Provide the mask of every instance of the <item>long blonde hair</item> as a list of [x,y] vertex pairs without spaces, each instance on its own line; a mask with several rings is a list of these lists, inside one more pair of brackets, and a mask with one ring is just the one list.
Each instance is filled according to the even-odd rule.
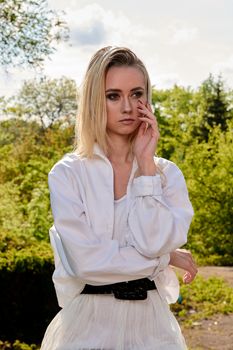
[[[142,72],[144,76],[148,102],[151,102],[151,85],[148,73],[142,61],[130,49],[123,47],[118,47],[108,46],[97,51],[91,59],[86,72],[79,97],[78,108],[78,112],[76,122],[75,151],[82,157],[92,158],[94,143],[97,143],[107,156],[108,150],[108,136],[106,131],[107,117],[105,91],[105,80],[108,70],[113,66],[132,66],[137,68]],[[131,136],[130,143],[132,145],[136,133]]]

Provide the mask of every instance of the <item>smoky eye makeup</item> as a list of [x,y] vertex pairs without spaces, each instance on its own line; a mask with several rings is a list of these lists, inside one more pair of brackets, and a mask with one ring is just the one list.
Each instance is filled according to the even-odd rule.
[[[119,99],[122,92],[121,90],[116,89],[110,89],[106,91],[106,99],[110,100],[111,101],[117,101]],[[145,90],[143,88],[139,87],[132,89],[129,96],[130,96],[135,99],[139,99],[140,98],[145,94]]]
[[144,93],[144,91],[140,90],[136,91],[135,90],[132,94],[133,97],[138,98],[142,97]]
[[119,94],[117,93],[108,93],[107,95],[106,93],[106,98],[112,101],[114,101],[118,99],[119,98]]

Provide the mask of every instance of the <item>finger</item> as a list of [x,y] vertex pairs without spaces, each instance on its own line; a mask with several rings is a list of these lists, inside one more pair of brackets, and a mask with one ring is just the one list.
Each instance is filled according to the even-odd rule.
[[146,121],[145,126],[144,133],[142,134],[145,134],[146,133],[149,126],[149,125]]
[[154,118],[149,118],[147,115],[143,114],[142,116],[138,116],[139,119],[149,124],[149,126],[151,126],[154,130],[159,131],[157,123],[155,118],[153,117]]
[[137,107],[139,112],[140,113],[144,116],[145,116],[150,119],[152,120],[156,120],[156,119],[153,113],[147,109],[144,105],[141,105]]
[[138,111],[143,115],[138,117],[141,119],[142,118],[146,118],[147,120],[148,122],[148,120],[152,121],[155,126],[154,130],[155,129],[157,129],[159,131],[157,120],[156,118],[149,110],[143,109],[139,107],[138,106]]
[[192,274],[188,272],[186,272],[183,277],[183,282],[187,284],[192,282],[194,279],[196,275],[197,274]]
[[142,109],[146,115],[147,112],[150,112],[147,114],[151,116],[149,117],[154,117],[154,115],[151,107],[149,103],[148,102],[144,103],[140,100],[138,100],[139,103],[138,108]]
[[137,117],[142,121],[146,122],[148,124],[148,128],[149,126],[153,128],[153,130],[157,133],[159,133],[159,131],[155,122],[153,121],[155,120],[152,120],[146,117],[143,116],[139,117],[141,116]]
[[184,283],[188,283],[186,284],[193,282],[194,278],[195,280],[196,275],[189,274],[188,276],[187,274],[187,276],[184,281],[186,282]]
[[150,103],[148,102],[147,101],[146,105],[150,112],[153,113],[153,111]]
[[139,119],[144,121],[150,124],[151,125],[155,124],[154,125],[156,126],[155,122],[146,116],[144,115],[142,116],[137,117],[139,118]]
[[140,99],[138,99],[138,102],[144,106],[145,106],[153,113],[152,107],[150,103],[148,101],[144,102]]
[[187,272],[191,274],[192,277],[193,275],[193,279],[195,277],[198,271],[196,266],[192,264],[192,266],[191,264],[188,270],[187,268]]
[[186,253],[181,253],[180,251],[180,257],[183,261],[183,267],[185,270],[193,275],[196,275],[197,271],[198,271],[197,268],[196,264],[193,261],[191,255]]
[[146,124],[148,123],[142,122],[139,127],[138,132],[138,136],[143,136],[144,135],[146,131],[145,132]]
[[183,277],[183,282],[186,284],[191,283],[193,281],[194,277],[195,276],[193,276],[189,273],[185,273]]

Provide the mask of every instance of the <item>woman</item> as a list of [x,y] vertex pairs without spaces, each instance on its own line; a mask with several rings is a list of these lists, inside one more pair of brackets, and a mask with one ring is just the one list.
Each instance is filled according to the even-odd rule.
[[54,224],[50,231],[50,236],[55,258],[55,269],[53,277],[59,304],[62,308],[49,325],[42,343],[41,350],[79,350],[83,349],[120,350],[170,350],[187,349],[178,324],[170,310],[168,304],[176,301],[179,291],[178,281],[170,265],[184,269],[184,281],[189,284],[195,276],[197,269],[190,253],[177,249],[186,243],[188,230],[193,214],[193,210],[182,173],[174,163],[154,156],[159,138],[158,125],[150,107],[151,89],[149,77],[144,65],[133,52],[126,48],[107,47],[98,51],[91,59],[83,83],[79,104],[79,111],[77,121],[77,148],[73,153],[67,154],[55,164],[49,174],[49,184]]

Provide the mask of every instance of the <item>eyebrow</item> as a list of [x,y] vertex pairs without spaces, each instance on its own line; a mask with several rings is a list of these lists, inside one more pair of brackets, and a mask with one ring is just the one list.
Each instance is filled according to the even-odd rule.
[[[111,92],[121,92],[121,90],[119,89],[109,88],[111,89],[106,90],[106,93]],[[136,87],[130,90],[131,92],[141,90],[145,91],[143,90],[146,90],[142,87]]]

